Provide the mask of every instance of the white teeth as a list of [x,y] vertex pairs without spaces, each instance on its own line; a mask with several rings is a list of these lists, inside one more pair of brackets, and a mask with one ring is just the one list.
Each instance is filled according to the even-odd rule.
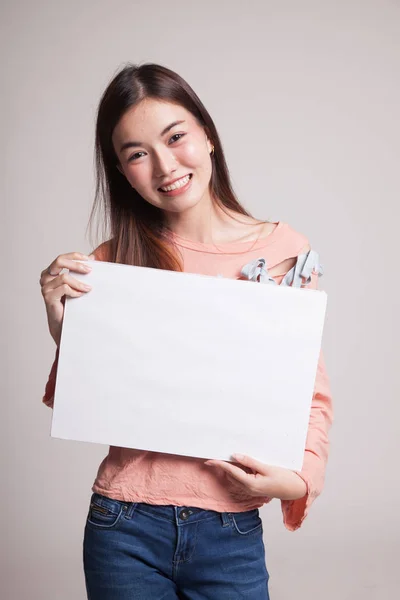
[[190,177],[189,175],[188,175],[184,177],[175,182],[171,185],[169,186],[159,188],[164,191],[171,191],[179,188],[185,185],[189,181]]

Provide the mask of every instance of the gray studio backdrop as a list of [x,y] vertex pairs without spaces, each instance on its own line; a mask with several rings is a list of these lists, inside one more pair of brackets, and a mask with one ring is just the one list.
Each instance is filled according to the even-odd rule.
[[82,537],[92,482],[107,447],[50,439],[51,410],[40,403],[54,352],[38,282],[41,270],[59,253],[91,249],[84,232],[94,192],[93,163],[94,115],[101,93],[116,70],[126,62],[159,62],[179,72],[194,87],[213,117],[222,138],[234,185],[241,201],[258,217],[285,221],[308,236],[326,271],[319,284],[328,294],[328,314],[323,344],[334,396],[335,420],[325,489],[300,530],[292,534],[284,529],[278,500],[262,509],[272,600],[384,600],[395,597],[399,588],[399,474],[398,298],[399,294],[398,242],[399,210],[400,2],[373,0],[226,2],[150,1],[7,1],[1,7],[2,106],[1,118],[1,232],[2,255],[1,334],[2,441],[1,502],[1,598],[8,600],[83,600]]

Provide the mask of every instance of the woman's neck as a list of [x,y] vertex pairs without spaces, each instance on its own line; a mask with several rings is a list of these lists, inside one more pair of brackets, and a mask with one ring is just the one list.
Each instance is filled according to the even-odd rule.
[[166,218],[169,229],[177,236],[196,242],[208,244],[238,241],[244,237],[252,236],[257,237],[260,228],[255,226],[259,221],[245,215],[240,215],[228,209],[222,209],[217,204],[210,202],[202,206],[200,201],[198,204],[183,212],[172,212],[166,213]]

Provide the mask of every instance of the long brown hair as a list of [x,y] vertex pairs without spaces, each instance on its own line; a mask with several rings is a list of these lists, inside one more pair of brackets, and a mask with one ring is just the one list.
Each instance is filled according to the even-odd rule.
[[209,186],[211,197],[222,209],[229,209],[239,214],[251,216],[241,205],[233,190],[221,142],[213,121],[203,104],[188,83],[175,72],[159,64],[149,63],[138,65],[128,63],[111,81],[102,95],[97,112],[95,139],[95,160],[96,188],[94,201],[89,221],[89,227],[94,226],[95,214],[100,213],[103,239],[110,237],[107,247],[107,261],[171,270],[182,270],[182,265],[171,241],[165,224],[162,210],[146,201],[129,183],[125,177],[117,168],[118,160],[112,142],[113,130],[125,112],[146,98],[158,99],[179,104],[189,111],[203,128],[214,147],[214,152],[211,156],[212,164],[212,173]]

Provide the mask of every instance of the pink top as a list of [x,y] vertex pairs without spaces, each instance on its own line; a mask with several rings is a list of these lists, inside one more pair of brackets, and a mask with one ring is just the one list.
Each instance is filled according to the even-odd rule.
[[[239,512],[261,507],[272,499],[265,497],[244,497],[239,500],[232,494],[230,482],[220,470],[205,466],[202,459],[111,446],[107,455],[101,463],[91,491],[123,501],[167,505],[192,506],[222,512]],[[285,223],[279,222],[271,233],[265,238],[250,242],[227,243],[216,245],[190,241],[175,235],[174,239],[181,253],[185,272],[242,279],[241,270],[247,263],[263,257],[269,270],[274,269],[273,281],[280,284],[287,270],[279,269],[279,265],[287,259],[299,257],[310,249],[306,238]],[[329,381],[321,351],[317,372],[302,471],[297,472],[307,484],[307,493],[305,497],[294,501],[281,500],[284,526],[292,531],[300,527],[313,501],[322,491],[329,446],[328,433],[332,420],[332,404]],[[43,401],[49,407],[53,406],[58,357],[58,349],[48,380]],[[313,268],[309,281],[302,277],[303,286],[318,288],[318,268]],[[95,250],[96,260],[106,260],[106,243]]]

